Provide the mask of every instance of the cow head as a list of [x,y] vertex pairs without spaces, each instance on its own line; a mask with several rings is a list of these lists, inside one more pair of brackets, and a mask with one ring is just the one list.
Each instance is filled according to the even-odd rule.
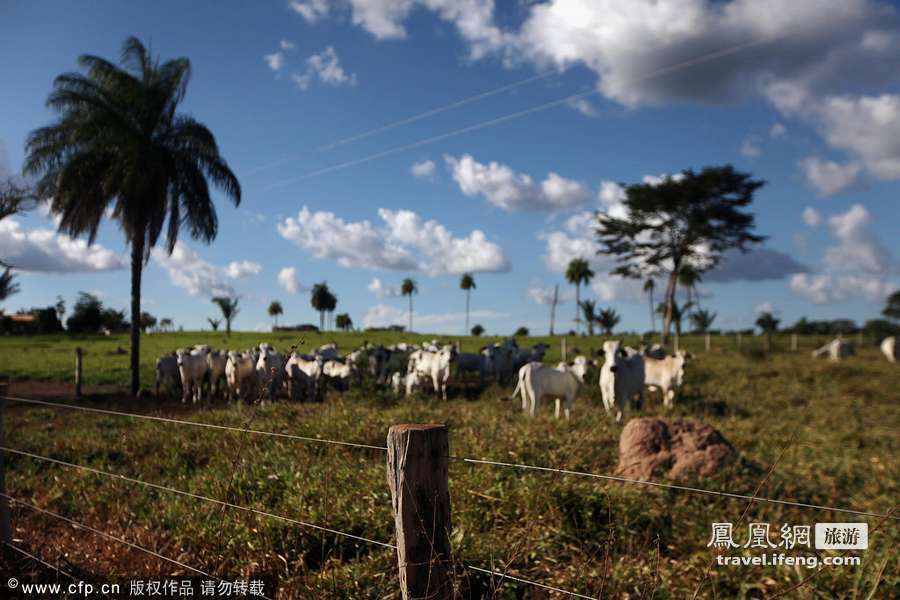
[[621,363],[622,359],[626,357],[626,353],[620,341],[614,341],[612,340],[604,342],[603,348],[605,359],[604,365],[609,365],[609,370],[614,373],[616,372],[619,364]]

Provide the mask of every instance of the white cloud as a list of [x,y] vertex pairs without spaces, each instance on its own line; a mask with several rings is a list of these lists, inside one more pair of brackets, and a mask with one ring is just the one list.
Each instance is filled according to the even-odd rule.
[[817,210],[812,207],[806,207],[802,213],[802,217],[805,224],[811,227],[816,227],[821,224],[822,220],[822,216]]
[[[383,304],[379,304],[369,308],[363,318],[363,327],[387,327],[393,325],[408,325],[408,312],[395,307]],[[464,312],[439,313],[422,313],[413,312],[414,327],[418,330],[427,327],[439,327],[443,325],[464,323],[466,316]],[[488,310],[474,310],[469,313],[469,320],[487,321],[507,318],[509,314]]]
[[596,108],[590,101],[583,97],[574,99],[567,102],[567,105],[582,114],[589,117],[596,116],[597,113]]
[[271,70],[278,71],[283,68],[286,63],[284,55],[280,52],[274,52],[276,53],[268,54],[264,55],[263,58]]
[[778,138],[783,137],[786,133],[786,128],[781,122],[775,122],[769,130],[769,136],[772,138]]
[[278,231],[286,239],[310,251],[318,258],[336,261],[340,266],[408,271],[417,270],[431,275],[456,274],[467,272],[496,272],[509,270],[509,262],[501,247],[487,239],[482,230],[472,230],[467,237],[454,237],[444,226],[433,220],[424,221],[420,216],[409,210],[394,211],[381,208],[378,213],[385,226],[377,228],[368,221],[346,222],[333,213],[324,211],[311,212],[305,205],[295,218],[291,217],[278,224]]
[[424,161],[413,163],[410,169],[410,173],[415,177],[421,179],[432,179],[434,175],[436,168],[435,162],[429,159]]
[[85,240],[71,237],[46,228],[24,229],[15,218],[8,218],[0,221],[0,258],[22,271],[62,273],[104,271],[125,268],[126,262],[122,257],[98,244],[89,246]]
[[820,196],[829,196],[846,190],[855,182],[861,170],[860,164],[853,162],[842,164],[832,161],[827,161],[814,157],[807,157],[799,162],[806,178],[808,185],[814,189]]
[[755,306],[754,310],[756,314],[767,313],[774,315],[778,315],[779,311],[771,302],[764,302]]
[[396,287],[392,287],[385,285],[381,279],[376,277],[372,279],[367,287],[367,290],[379,298],[390,297],[399,297],[401,294],[400,289]]
[[739,149],[739,155],[749,158],[754,158],[761,155],[761,150],[758,137],[754,135],[749,135],[743,140]]
[[288,293],[292,295],[296,295],[308,290],[300,281],[295,267],[284,267],[279,272],[277,276],[277,281],[280,287]]
[[292,42],[288,40],[284,39],[282,39],[279,43],[279,47],[283,50],[287,51],[292,50],[297,46]]
[[332,46],[328,47],[320,53],[312,55],[305,60],[305,71],[292,73],[291,78],[301,90],[307,90],[315,80],[331,86],[347,85],[352,86],[356,84],[356,75],[345,71],[336,52]]
[[829,274],[812,275],[808,274],[796,274],[791,278],[790,287],[795,293],[817,304],[826,304],[839,303],[858,298],[863,298],[872,302],[881,302],[898,288],[896,284],[878,277],[870,275],[854,275],[850,274],[838,276]]
[[305,19],[307,22],[314,23],[324,17],[329,13],[329,0],[291,0],[288,5],[296,13]]
[[192,249],[178,241],[171,255],[161,248],[154,248],[150,254],[158,264],[167,270],[172,284],[186,290],[191,296],[235,296],[236,292],[231,284],[233,280],[258,274],[262,268],[259,264],[249,261],[235,261],[224,267],[219,267],[205,261]]
[[529,175],[516,173],[510,167],[493,161],[487,164],[477,162],[471,155],[466,154],[458,158],[447,155],[443,156],[454,179],[463,193],[468,196],[482,195],[492,204],[510,212],[523,211],[535,211],[572,208],[583,204],[590,198],[590,192],[584,184],[550,172],[542,182],[535,182]]
[[[529,298],[535,303],[541,305],[549,305],[553,303],[554,287],[544,287],[535,284],[529,287],[526,292]],[[570,286],[564,286],[558,291],[557,298],[557,305],[561,305],[575,298],[571,290],[567,289]]]

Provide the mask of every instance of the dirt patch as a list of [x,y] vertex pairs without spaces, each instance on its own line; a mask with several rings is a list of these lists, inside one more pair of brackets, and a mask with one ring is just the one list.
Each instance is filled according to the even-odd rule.
[[699,476],[704,477],[713,475],[736,458],[737,454],[732,445],[713,427],[694,421],[672,421],[659,418],[644,417],[630,420],[623,430],[620,439],[618,473],[626,477],[648,480],[661,476],[671,480],[681,480]]

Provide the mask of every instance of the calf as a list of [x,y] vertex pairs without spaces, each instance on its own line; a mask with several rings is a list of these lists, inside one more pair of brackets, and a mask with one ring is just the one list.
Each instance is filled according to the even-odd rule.
[[616,422],[620,421],[625,403],[635,395],[639,395],[641,405],[645,397],[645,376],[644,357],[639,354],[627,356],[619,341],[608,341],[603,343],[603,349],[605,357],[600,373],[599,384],[604,405],[608,412],[616,407]]
[[570,418],[572,407],[579,388],[580,383],[577,376],[566,363],[562,363],[556,368],[547,367],[537,362],[530,362],[519,369],[517,385],[511,397],[515,397],[517,393],[521,393],[523,410],[528,412],[533,417],[536,413],[537,407],[545,396],[556,400],[555,417],[559,418],[561,405],[561,401],[565,402],[564,412],[566,419]]
[[648,357],[644,357],[645,385],[652,388],[658,388],[662,392],[664,405],[668,407],[672,407],[676,391],[683,384],[684,366],[687,359],[687,353],[680,349],[674,356],[668,356],[663,359],[656,359]]
[[432,352],[425,350],[419,350],[411,353],[408,364],[408,373],[414,372],[423,377],[430,377],[436,394],[440,394],[443,399],[447,400],[447,385],[451,372],[451,364],[455,361],[457,356],[456,349],[452,346],[445,346],[437,352]]

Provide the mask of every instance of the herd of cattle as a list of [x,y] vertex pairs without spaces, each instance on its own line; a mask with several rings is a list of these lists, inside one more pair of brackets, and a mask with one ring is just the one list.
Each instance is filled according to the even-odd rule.
[[[205,387],[210,396],[223,396],[229,400],[276,399],[283,392],[292,400],[322,400],[328,388],[346,390],[366,376],[383,385],[389,384],[395,393],[409,395],[429,384],[435,394],[447,400],[447,386],[452,376],[461,380],[468,375],[477,376],[481,385],[490,380],[502,385],[510,383],[517,375],[516,386],[511,398],[521,397],[523,410],[533,416],[543,399],[555,399],[557,419],[562,409],[569,419],[575,398],[591,367],[599,367],[599,385],[604,407],[620,420],[626,404],[636,397],[639,406],[644,402],[646,388],[661,390],[664,406],[671,407],[684,378],[684,368],[693,355],[681,350],[670,356],[660,345],[631,348],[618,341],[604,341],[600,359],[578,355],[570,362],[561,362],[552,367],[542,364],[548,345],[540,343],[528,348],[519,348],[514,339],[486,346],[477,353],[460,352],[458,346],[433,340],[421,345],[402,343],[385,347],[366,344],[345,356],[340,356],[336,343],[326,344],[309,354],[293,352],[285,356],[268,343],[243,351],[213,351],[206,345],[184,348],[158,359],[156,366],[156,393],[158,398],[161,386],[171,383],[181,387],[182,401],[201,402]],[[839,338],[812,352],[814,357],[828,357],[834,361],[854,354],[853,344]],[[897,361],[896,338],[890,337],[881,342],[881,350],[892,363]]]

